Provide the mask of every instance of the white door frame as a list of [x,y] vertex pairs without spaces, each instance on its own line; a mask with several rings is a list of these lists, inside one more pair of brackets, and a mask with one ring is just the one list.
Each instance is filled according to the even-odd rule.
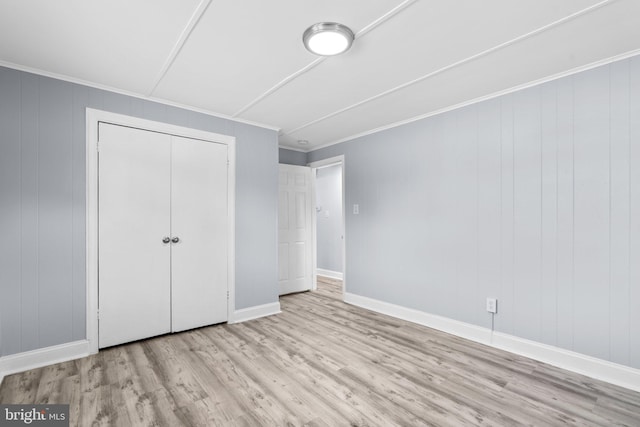
[[346,208],[345,185],[345,155],[340,155],[333,157],[309,163],[306,165],[312,168],[312,184],[311,189],[314,214],[312,216],[312,248],[313,252],[312,261],[312,282],[312,289],[317,290],[317,214],[314,209],[317,205],[316,196],[316,170],[332,166],[341,165],[342,193],[342,226],[342,271],[343,275],[342,284],[342,296],[344,301],[347,273],[346,262]]
[[228,189],[227,193],[228,237],[228,276],[227,283],[229,294],[227,307],[228,313],[228,323],[232,323],[235,309],[235,174],[236,154],[235,137],[208,132],[114,113],[88,108],[86,112],[86,332],[90,354],[98,353],[98,193],[98,124],[103,122],[173,135],[225,144],[228,148]]

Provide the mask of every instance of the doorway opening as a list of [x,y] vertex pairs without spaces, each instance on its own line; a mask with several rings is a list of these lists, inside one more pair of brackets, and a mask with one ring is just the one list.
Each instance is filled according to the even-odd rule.
[[312,180],[313,198],[315,209],[312,221],[313,239],[313,289],[318,290],[318,282],[327,292],[339,292],[340,300],[344,299],[346,271],[345,258],[345,202],[344,155],[310,163]]

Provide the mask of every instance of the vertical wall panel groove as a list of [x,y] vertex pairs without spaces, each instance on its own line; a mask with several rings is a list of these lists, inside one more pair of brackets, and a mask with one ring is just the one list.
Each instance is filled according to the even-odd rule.
[[612,290],[612,210],[612,145],[611,141],[612,137],[612,131],[611,127],[612,117],[612,97],[611,93],[612,89],[611,78],[611,66],[607,66],[608,70],[608,92],[609,96],[608,103],[609,107],[608,128],[609,137],[608,156],[608,204],[609,213],[608,232],[609,236],[608,249],[608,292],[607,294],[608,298],[607,302],[609,319],[608,320],[608,343],[609,359],[611,359],[612,339],[611,322],[612,324],[612,314],[611,310],[612,306],[612,297],[611,299]]
[[71,134],[69,126],[71,119],[71,87],[69,83],[40,78],[39,131],[38,155],[39,159],[39,231],[39,282],[40,346],[49,346],[72,340],[72,312],[71,299],[72,279],[71,274],[72,230],[71,187],[72,155]]
[[82,340],[86,335],[85,321],[86,317],[85,303],[86,299],[86,288],[85,284],[86,272],[86,257],[84,249],[86,238],[85,228],[86,178],[82,172],[85,168],[86,156],[86,134],[85,127],[86,113],[85,106],[90,105],[90,92],[88,88],[81,86],[74,86],[72,96],[72,119],[73,123],[72,130],[72,171],[73,175],[72,184],[72,217],[73,225],[72,248],[73,252],[72,261],[72,287],[73,291],[72,304],[72,340]]
[[629,232],[630,248],[629,306],[629,364],[640,368],[640,319],[640,196],[640,57],[635,56],[629,60],[630,138],[630,228]]
[[557,313],[557,261],[558,257],[557,248],[557,198],[558,174],[557,151],[557,85],[555,81],[541,87],[540,117],[541,135],[540,154],[541,158],[540,181],[541,188],[540,223],[541,232],[540,251],[540,281],[541,285],[540,302],[541,334],[543,341],[557,346],[557,326],[558,322]]
[[7,102],[0,102],[0,136],[2,140],[0,147],[0,223],[3,227],[0,242],[0,289],[2,298],[0,298],[0,355],[10,354],[19,350],[22,344],[20,319],[21,299],[20,279],[21,273],[20,263],[21,251],[21,221],[20,214],[21,206],[20,183],[21,172],[20,157],[20,128],[19,121],[21,104],[20,95],[20,73],[14,70],[0,69],[0,99]]
[[610,206],[611,212],[610,231],[611,235],[610,248],[610,329],[609,333],[611,354],[611,360],[617,363],[629,364],[629,325],[627,321],[629,317],[628,295],[629,287],[629,195],[630,181],[629,168],[630,164],[629,145],[629,63],[626,61],[610,65],[610,93],[611,99],[610,124],[611,152],[610,175]]
[[[502,244],[501,233],[501,221],[502,213],[500,196],[501,188],[501,129],[500,125],[501,115],[501,105],[500,100],[493,100],[487,104],[487,109],[478,109],[478,147],[477,151],[478,161],[478,192],[477,207],[478,211],[476,225],[478,229],[477,249],[478,267],[478,294],[476,300],[477,304],[482,304],[485,297],[495,297],[500,294],[501,270],[501,248]],[[491,314],[478,310],[478,323],[486,327],[491,327]]]
[[39,83],[37,77],[29,74],[21,74],[21,120],[22,138],[21,142],[22,158],[21,164],[22,174],[22,228],[21,232],[22,274],[21,288],[23,295],[21,314],[22,336],[22,351],[37,349],[39,340],[38,335],[39,316],[38,311],[39,300],[38,291],[38,234],[38,136],[37,132],[39,95],[38,90]]
[[573,205],[573,85],[573,81],[570,77],[557,81],[558,99],[558,127],[557,131],[558,149],[558,218],[557,222],[558,238],[558,250],[557,254],[558,264],[558,304],[557,345],[564,348],[573,349]]
[[535,87],[515,94],[514,101],[514,147],[515,159],[514,163],[515,221],[515,259],[515,315],[514,330],[517,336],[541,342],[541,309],[540,268],[541,220],[540,216],[541,196],[541,178],[540,148],[541,140],[540,117],[540,87]]
[[575,179],[575,244],[576,292],[574,296],[576,320],[574,337],[576,351],[605,359],[609,358],[608,334],[609,326],[608,288],[609,284],[609,184],[608,180],[609,148],[609,78],[608,67],[605,66],[574,76],[575,86]]
[[514,334],[514,285],[514,264],[515,246],[514,237],[515,217],[514,212],[515,208],[514,169],[514,149],[513,145],[514,133],[513,95],[507,95],[501,99],[501,178],[502,186],[501,207],[502,217],[501,228],[503,235],[501,244],[503,256],[502,265],[502,284],[498,304],[499,315],[495,318],[496,329],[509,333]]

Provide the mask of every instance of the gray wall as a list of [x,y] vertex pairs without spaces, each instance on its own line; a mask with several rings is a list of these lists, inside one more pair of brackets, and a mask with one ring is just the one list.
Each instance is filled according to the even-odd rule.
[[317,267],[323,269],[341,273],[343,260],[342,245],[342,167],[338,165],[319,169],[316,172],[316,181],[317,249]]
[[278,152],[276,132],[152,102],[0,67],[0,237],[0,356],[68,342],[85,338],[85,108],[90,107],[237,137],[236,192],[236,309],[278,301],[276,246]]
[[[499,331],[640,369],[640,57],[636,57],[313,152],[309,162],[344,154],[346,186],[346,286],[348,292],[490,328],[491,317],[485,310],[485,297],[499,298],[495,327]],[[360,215],[351,214],[354,203],[360,204]]]
[[302,166],[307,166],[307,153],[281,148],[279,150],[279,163],[286,164]]

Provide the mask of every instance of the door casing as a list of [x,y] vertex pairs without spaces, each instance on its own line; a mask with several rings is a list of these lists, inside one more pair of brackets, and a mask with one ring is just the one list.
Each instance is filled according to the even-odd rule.
[[[346,288],[347,273],[346,254],[346,220],[345,159],[345,155],[341,155],[309,163],[306,165],[312,168],[312,184],[311,189],[313,207],[317,206],[316,195],[316,170],[322,168],[337,165],[341,165],[342,189],[342,237],[342,265],[343,269],[342,274],[342,291],[343,301]],[[313,252],[312,261],[312,269],[313,279],[312,277],[313,290],[317,290],[317,215],[314,214],[312,218],[312,248]]]

